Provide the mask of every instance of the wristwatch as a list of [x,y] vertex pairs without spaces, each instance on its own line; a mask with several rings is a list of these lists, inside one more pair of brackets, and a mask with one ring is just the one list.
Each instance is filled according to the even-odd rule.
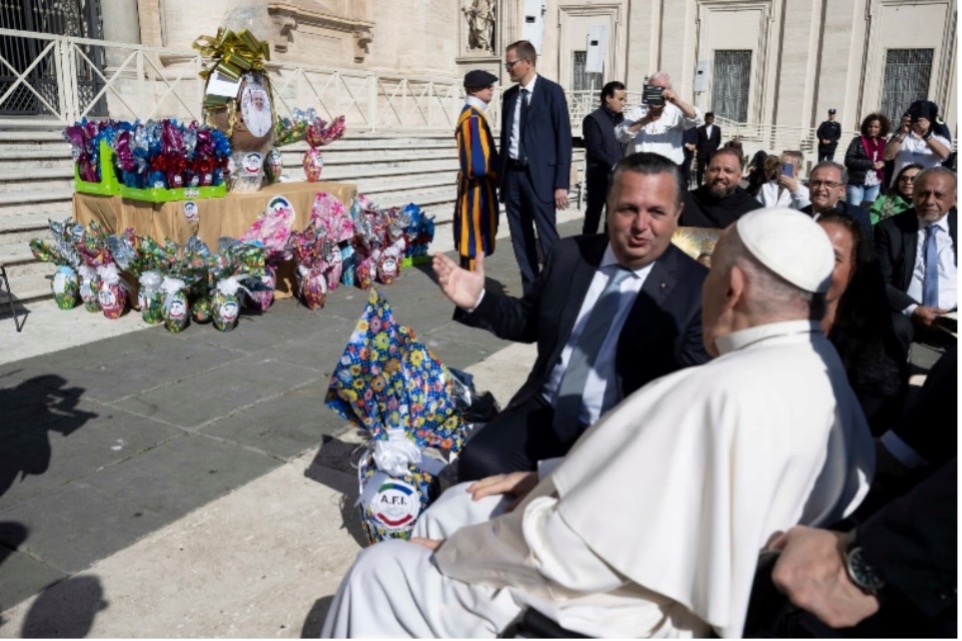
[[847,575],[854,584],[865,593],[871,595],[877,595],[885,586],[885,581],[880,572],[865,560],[862,548],[858,543],[856,529],[850,532],[844,556]]

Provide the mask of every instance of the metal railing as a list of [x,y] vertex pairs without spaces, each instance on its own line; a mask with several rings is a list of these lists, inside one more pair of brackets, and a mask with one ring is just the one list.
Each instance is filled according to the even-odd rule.
[[[35,106],[31,115],[0,117],[0,127],[55,123],[66,126],[83,117],[101,116],[97,106],[106,101],[109,118],[127,120],[169,117],[201,120],[204,80],[198,76],[206,61],[194,50],[165,48],[0,29],[0,38],[12,42],[29,39],[37,45],[38,55],[26,68],[19,68],[0,51],[0,67],[11,80],[0,86],[0,113],[17,95],[30,94]],[[288,115],[296,108],[313,108],[327,120],[344,114],[349,128],[354,131],[452,131],[465,100],[460,78],[438,78],[348,70],[300,64],[267,63],[279,115]],[[100,90],[96,92],[79,92],[77,78],[95,77]],[[56,91],[38,85],[34,71],[39,66],[45,66],[45,82],[55,82]],[[104,52],[106,68],[94,63],[87,53],[93,46]],[[499,123],[499,101],[496,96],[490,110],[491,123]]]
[[[0,126],[69,125],[83,117],[107,116],[118,121],[164,117],[201,120],[204,80],[198,76],[206,61],[194,50],[155,47],[0,28],[0,40],[8,46],[0,47],[0,108]],[[296,108],[313,108],[325,119],[344,115],[351,132],[451,132],[465,101],[460,78],[441,78],[270,62],[268,67],[278,114],[287,116]],[[808,155],[816,153],[815,129],[739,122],[718,118],[727,141],[736,136],[744,143],[745,151],[799,149]],[[567,91],[572,130],[579,136],[583,117],[598,107],[598,91]],[[28,66],[6,57],[4,52],[16,49],[29,40],[36,57]],[[34,104],[30,115],[8,116],[4,110],[27,93]],[[499,126],[502,86],[498,86],[487,114],[496,130]],[[641,92],[628,92],[628,106],[641,104]],[[44,74],[35,73],[42,66]]]

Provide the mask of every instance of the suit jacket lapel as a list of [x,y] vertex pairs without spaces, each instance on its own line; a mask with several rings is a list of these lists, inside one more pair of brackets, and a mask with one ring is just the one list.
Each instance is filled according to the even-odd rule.
[[915,266],[918,247],[918,233],[919,229],[918,220],[912,209],[912,216],[908,219],[903,237],[904,248],[903,273],[903,285],[902,290],[905,291],[911,283],[912,276]]

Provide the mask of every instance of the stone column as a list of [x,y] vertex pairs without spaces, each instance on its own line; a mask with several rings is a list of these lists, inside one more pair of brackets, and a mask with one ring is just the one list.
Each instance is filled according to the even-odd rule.
[[[124,43],[141,44],[137,0],[101,0],[101,10],[104,40]],[[123,61],[127,56],[129,52],[114,48],[108,48],[106,52],[106,64],[108,73],[114,71]]]

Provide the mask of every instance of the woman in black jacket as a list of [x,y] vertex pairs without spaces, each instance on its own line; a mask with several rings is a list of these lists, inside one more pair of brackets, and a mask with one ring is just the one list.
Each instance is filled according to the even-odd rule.
[[890,123],[884,115],[879,113],[872,113],[863,120],[860,129],[861,135],[854,138],[850,143],[846,152],[844,163],[849,175],[847,191],[847,201],[851,204],[857,206],[864,204],[868,206],[878,197],[880,186],[884,178],[884,152],[887,138],[890,128]]

